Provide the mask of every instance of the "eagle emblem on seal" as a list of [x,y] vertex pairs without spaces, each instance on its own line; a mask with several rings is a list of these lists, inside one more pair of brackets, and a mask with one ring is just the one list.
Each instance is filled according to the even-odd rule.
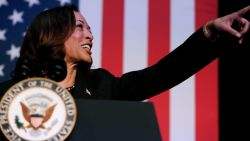
[[23,124],[17,121],[16,122],[16,126],[17,124],[18,128],[21,128],[25,130],[27,128],[32,128],[34,130],[42,129],[46,129],[50,130],[50,129],[45,127],[44,124],[45,123],[49,120],[56,106],[56,104],[55,104],[51,106],[46,109],[39,108],[41,107],[39,106],[34,106],[30,108],[24,104],[25,103],[20,102],[24,119],[29,123],[27,126],[23,126]]

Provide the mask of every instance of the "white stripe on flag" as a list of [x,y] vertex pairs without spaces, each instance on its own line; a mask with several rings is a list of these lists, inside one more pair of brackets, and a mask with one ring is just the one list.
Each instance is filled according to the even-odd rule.
[[103,4],[103,0],[79,0],[79,9],[80,11],[86,19],[91,28],[94,38],[92,51],[93,63],[92,67],[94,68],[98,68],[101,67],[102,49],[102,14]]
[[[195,93],[194,88],[195,90],[194,75],[192,77],[170,90],[171,95],[170,96],[170,141],[195,141]],[[171,14],[170,18],[171,24],[171,28],[170,26],[171,31],[170,35],[171,41],[171,46],[170,44],[171,51],[177,47],[187,39],[187,37],[191,35],[194,31],[195,24],[195,20],[194,5],[195,5],[194,0],[171,0]]]
[[125,0],[125,6],[124,23],[125,21],[124,28],[124,51],[123,56],[124,54],[123,63],[123,72],[126,72],[141,69],[146,67],[147,65],[147,46],[148,40],[147,42],[148,28],[148,0]]

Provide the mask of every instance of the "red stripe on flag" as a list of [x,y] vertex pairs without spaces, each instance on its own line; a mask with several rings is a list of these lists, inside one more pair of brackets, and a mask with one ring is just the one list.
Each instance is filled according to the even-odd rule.
[[[217,141],[219,140],[218,125],[218,60],[216,60],[204,68],[196,74],[196,141]],[[213,19],[217,17],[218,9],[218,7],[217,0],[196,0],[196,6],[195,10],[196,16],[196,28],[198,28],[204,24],[209,20]]]
[[124,1],[122,0],[106,0],[104,1],[103,2],[103,21],[102,48],[103,46],[102,53],[102,67],[107,69],[113,73],[113,74],[118,76],[122,74],[123,62],[123,39],[124,9]]
[[[148,64],[150,65],[154,64],[158,61],[169,52],[170,45],[169,41],[170,39],[169,37],[170,31],[169,27],[170,23],[170,5],[169,0],[149,0],[149,15],[148,46]],[[148,100],[153,102],[155,107],[158,121],[161,133],[162,139],[162,141],[169,141],[169,91],[167,91],[163,93]]]

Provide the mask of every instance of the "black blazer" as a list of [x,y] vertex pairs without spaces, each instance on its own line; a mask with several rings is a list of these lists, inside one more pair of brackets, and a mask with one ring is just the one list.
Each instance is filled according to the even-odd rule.
[[[95,99],[125,100],[144,100],[160,93],[171,88],[185,80],[201,69],[215,59],[219,55],[221,46],[219,47],[211,42],[205,37],[201,27],[198,31],[193,34],[181,45],[173,51],[164,57],[160,60],[156,64],[141,70],[129,72],[124,74],[120,77],[116,77],[106,70],[102,69],[97,69],[93,70],[87,75],[80,70],[78,71],[75,84],[75,88],[71,90],[71,94],[72,94],[74,98]],[[0,99],[10,87],[17,82],[13,80],[10,80],[0,84]],[[0,136],[0,140],[3,141],[5,140],[1,131]]]
[[[75,88],[71,92],[74,98],[97,99],[101,99],[124,100],[143,100],[151,97],[171,88],[185,80],[215,59],[219,54],[220,47],[212,43],[205,37],[201,27],[198,31],[193,34],[181,45],[176,49],[167,55],[154,65],[141,70],[129,72],[124,74],[120,77],[116,77],[106,70],[102,69],[94,69],[87,75],[80,70],[78,71],[75,84]],[[7,89],[17,82],[10,80],[1,84],[0,85],[0,99]]]

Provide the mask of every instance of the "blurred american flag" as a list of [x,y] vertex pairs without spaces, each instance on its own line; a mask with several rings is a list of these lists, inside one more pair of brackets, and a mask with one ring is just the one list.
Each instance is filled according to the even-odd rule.
[[[118,76],[126,72],[133,70],[141,69],[155,63],[162,57],[174,49],[179,45],[198,28],[207,21],[218,16],[217,0],[78,0],[0,0],[0,82],[10,78],[10,74],[14,67],[16,61],[19,56],[20,45],[27,26],[37,13],[45,9],[69,3],[74,4],[79,7],[80,12],[85,16],[91,27],[94,36],[93,57],[93,68],[103,67],[109,70],[113,73]],[[218,91],[217,62],[216,60],[198,73],[174,88],[148,100],[154,102],[163,141],[218,141]]]

